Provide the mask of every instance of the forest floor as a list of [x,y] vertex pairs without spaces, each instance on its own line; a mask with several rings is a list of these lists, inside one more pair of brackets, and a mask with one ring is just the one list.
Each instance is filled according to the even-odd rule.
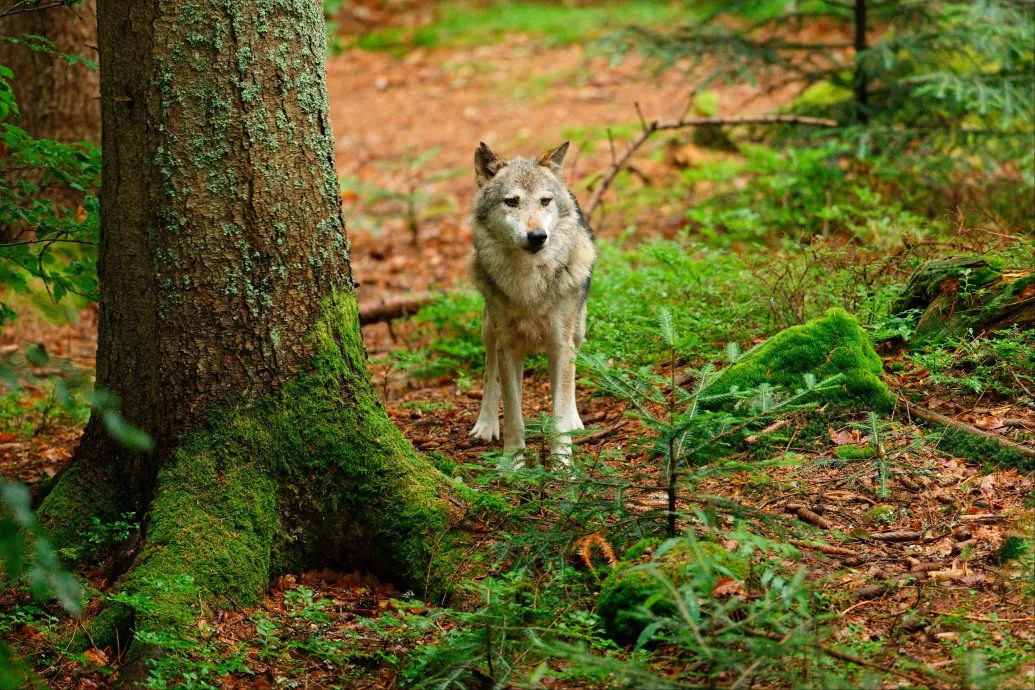
[[[677,506],[687,512],[712,500],[725,500],[774,518],[767,536],[793,543],[801,550],[795,565],[806,569],[835,630],[832,641],[867,663],[849,666],[855,674],[871,673],[876,687],[950,687],[974,653],[1005,673],[1005,682],[1031,683],[1035,617],[1031,616],[1030,574],[1020,573],[1000,558],[1004,541],[1032,532],[1032,471],[990,466],[939,448],[938,432],[914,423],[901,407],[879,430],[880,437],[852,425],[866,416],[788,414],[767,445],[769,458],[795,458],[794,462],[699,481]],[[654,78],[634,58],[615,66],[579,45],[547,47],[531,34],[473,47],[417,49],[396,57],[389,52],[350,49],[327,62],[337,160],[362,307],[452,290],[466,285],[462,257],[470,250],[466,213],[474,194],[472,154],[484,140],[503,155],[532,154],[573,138],[568,179],[579,196],[611,160],[606,129],[627,132],[637,121],[636,107],[649,117],[679,117],[687,109],[688,78],[674,70]],[[323,687],[392,688],[402,683],[402,661],[418,644],[437,640],[457,623],[419,627],[425,611],[370,575],[330,571],[284,574],[252,610],[212,612],[198,623],[206,639],[194,652],[197,665],[163,672],[203,673],[197,688]],[[476,373],[451,371],[418,377],[392,355],[424,346],[430,335],[427,326],[404,321],[364,326],[366,346],[390,415],[418,450],[443,454],[459,467],[486,463],[483,455],[495,447],[467,439],[481,401]],[[86,410],[59,406],[41,370],[40,383],[5,398],[0,432],[0,475],[32,483],[53,475],[72,457]],[[48,607],[38,609],[24,592],[9,591],[0,599],[0,634],[36,667],[51,688],[108,688],[120,663],[115,650],[91,649],[86,655],[53,654],[54,640],[82,625]],[[882,349],[888,381],[902,397],[1035,448],[1035,401],[1026,397],[961,393],[890,347]],[[596,431],[579,442],[579,461],[595,477],[656,472],[659,488],[631,488],[626,511],[650,517],[662,505],[660,475],[637,444],[645,434],[625,403],[584,389],[579,396],[581,418]],[[91,371],[96,344],[96,308],[85,307],[72,322],[57,322],[27,307],[0,339],[0,355],[13,356],[38,343],[70,367]],[[685,226],[684,209],[671,199],[629,208],[610,195],[593,228],[603,241],[673,237]],[[637,176],[630,184],[662,188],[679,180],[682,168],[735,155],[698,147],[688,140],[637,160]],[[785,103],[791,91],[718,86],[719,115],[764,114]],[[538,687],[604,687],[607,676],[579,676],[562,660],[539,676]],[[548,386],[542,367],[531,366],[525,381],[525,417],[535,417],[547,408]],[[111,586],[103,563],[85,574],[99,593]],[[880,448],[879,455],[845,462],[839,448]],[[660,677],[679,672],[682,660],[647,662]],[[585,525],[585,534],[607,533],[608,519]],[[98,526],[99,541],[119,526]]]

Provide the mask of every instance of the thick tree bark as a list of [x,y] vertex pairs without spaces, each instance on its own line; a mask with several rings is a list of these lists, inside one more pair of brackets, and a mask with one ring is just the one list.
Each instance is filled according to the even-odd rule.
[[[20,115],[13,123],[37,139],[47,139],[69,144],[85,141],[99,146],[101,137],[100,94],[99,73],[81,64],[70,65],[64,60],[42,52],[33,52],[22,46],[0,43],[0,63],[11,69],[14,74],[12,85]],[[29,34],[43,37],[51,41],[57,52],[80,55],[96,61],[97,32],[95,0],[86,0],[82,4],[69,7],[61,6],[32,11],[23,11],[0,19],[0,33],[17,38]],[[48,190],[47,198],[74,212],[82,202],[83,192],[70,189]],[[0,9],[7,9],[11,2],[0,4]]]
[[200,597],[239,605],[260,595],[274,570],[321,564],[373,570],[426,593],[443,592],[456,558],[444,478],[416,457],[381,407],[366,367],[339,199],[324,70],[324,24],[319,4],[310,0],[196,0],[174,3],[157,0],[105,0],[99,14],[103,131],[100,270],[101,293],[96,382],[120,400],[122,416],[156,441],[153,454],[127,450],[108,434],[98,414],[90,420],[74,462],[41,507],[40,514],[57,544],[68,548],[91,518],[132,510],[145,516],[145,544],[120,589],[148,602],[147,606],[109,608],[94,621],[94,643],[126,640],[127,626],[152,629],[188,625]]

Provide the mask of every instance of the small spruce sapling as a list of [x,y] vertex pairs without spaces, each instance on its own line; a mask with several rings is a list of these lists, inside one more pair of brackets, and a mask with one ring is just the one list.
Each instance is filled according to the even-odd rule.
[[[614,367],[602,354],[580,354],[579,359],[585,369],[590,371],[604,391],[631,404],[635,410],[633,414],[655,438],[651,456],[663,460],[663,478],[667,501],[667,533],[670,538],[676,536],[678,495],[680,474],[690,467],[709,463],[719,444],[734,440],[738,433],[777,414],[806,406],[808,398],[837,384],[844,377],[838,373],[818,382],[813,374],[803,376],[803,387],[788,394],[769,384],[743,389],[736,386],[716,393],[714,387],[726,371],[708,363],[692,374],[677,376],[681,341],[670,310],[662,309],[659,315],[660,338],[668,354],[669,377],[661,377],[646,367],[635,370],[625,370]],[[726,350],[728,366],[747,358],[756,350],[742,352],[734,342]],[[692,386],[688,391],[683,385],[692,382]]]

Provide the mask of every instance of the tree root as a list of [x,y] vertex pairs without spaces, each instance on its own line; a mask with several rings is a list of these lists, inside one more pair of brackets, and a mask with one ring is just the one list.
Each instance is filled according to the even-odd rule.
[[914,416],[925,421],[949,426],[974,436],[993,441],[1029,458],[1035,458],[1035,449],[1015,442],[998,435],[977,428],[944,415],[912,404],[900,397],[899,400],[904,404],[909,415]]
[[[131,660],[150,656],[161,636],[196,636],[196,619],[216,607],[239,608],[259,601],[274,574],[316,566],[373,572],[402,589],[408,587],[426,597],[443,595],[463,558],[469,537],[454,530],[454,507],[445,497],[459,489],[429,464],[418,457],[387,416],[368,374],[361,348],[355,298],[350,294],[327,298],[324,320],[313,330],[320,354],[310,373],[283,388],[279,395],[233,410],[213,411],[203,426],[181,437],[160,472],[146,521],[145,540],[129,572],[116,584],[103,610],[88,625],[81,644],[128,647]],[[80,487],[64,478],[52,496],[63,496]],[[65,499],[54,504],[51,514],[68,505]]]

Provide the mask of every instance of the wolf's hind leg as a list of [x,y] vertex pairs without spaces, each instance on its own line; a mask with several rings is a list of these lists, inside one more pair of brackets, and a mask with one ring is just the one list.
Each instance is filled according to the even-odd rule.
[[486,356],[481,409],[477,420],[469,435],[487,442],[500,438],[499,411],[500,383],[496,338],[493,326],[487,309],[483,309],[482,333]]

